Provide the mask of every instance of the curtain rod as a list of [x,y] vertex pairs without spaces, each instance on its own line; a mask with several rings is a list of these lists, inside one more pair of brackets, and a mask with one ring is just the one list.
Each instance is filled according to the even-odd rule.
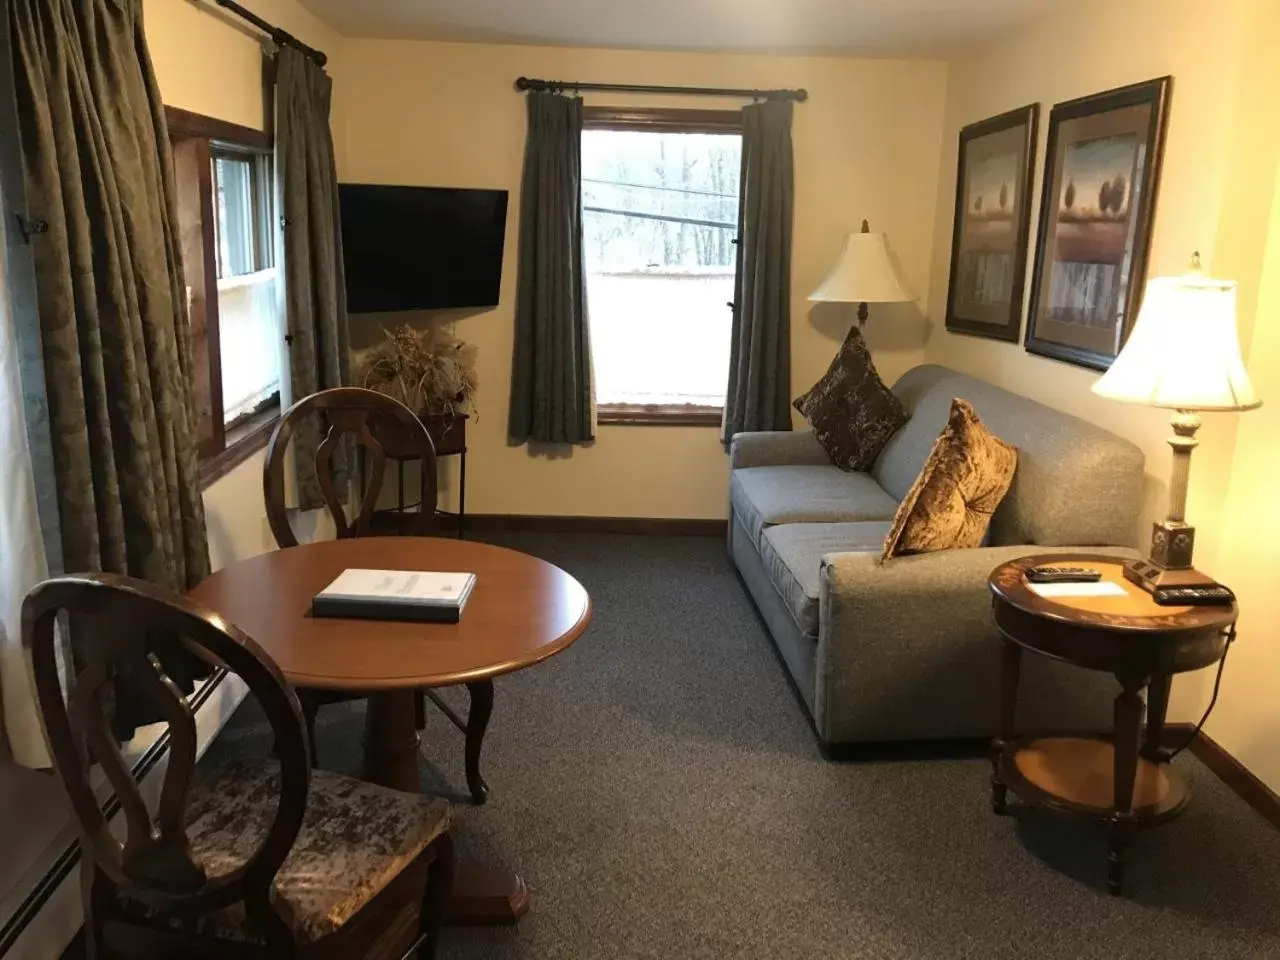
[[718,96],[760,100],[791,100],[803,103],[808,97],[807,90],[762,90],[722,88],[567,82],[520,77],[515,82],[515,89],[519,91],[558,92],[569,90],[582,91],[625,92],[678,95]]
[[268,35],[278,45],[286,45],[297,49],[322,68],[327,64],[327,57],[325,53],[306,44],[282,29],[274,26],[233,0],[214,0],[217,6],[230,12],[253,25]]

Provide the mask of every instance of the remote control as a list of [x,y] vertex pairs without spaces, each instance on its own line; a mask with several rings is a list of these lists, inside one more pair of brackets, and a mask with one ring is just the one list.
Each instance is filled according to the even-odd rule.
[[1100,581],[1102,576],[1100,571],[1081,567],[1053,566],[1036,566],[1028,569],[1025,574],[1027,581],[1033,583],[1087,583]]
[[1231,590],[1221,585],[1201,585],[1203,586],[1157,588],[1153,594],[1153,600],[1157,605],[1226,605],[1234,602],[1235,596]]

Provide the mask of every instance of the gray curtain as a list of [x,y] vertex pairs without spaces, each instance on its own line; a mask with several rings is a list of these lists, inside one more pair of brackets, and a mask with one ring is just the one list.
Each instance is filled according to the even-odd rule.
[[[203,506],[199,487],[191,385],[193,368],[174,204],[175,193],[162,103],[146,48],[139,0],[9,0],[15,80],[28,216],[47,225],[33,239],[38,308],[64,567],[69,571],[105,571],[129,574],[180,591],[200,581],[210,571]],[[159,637],[155,649],[175,681],[185,686],[208,669]],[[128,690],[119,687],[115,726],[122,737],[152,718],[136,711]]]
[[[276,59],[276,158],[283,222],[283,274],[285,289],[285,319],[292,397],[295,402],[319,391],[351,383],[348,322],[340,227],[338,184],[333,143],[329,124],[332,82],[324,70],[293,47],[281,47]],[[300,425],[293,442],[298,484],[298,506],[309,510],[324,503],[315,470],[314,455],[323,435],[319,419]],[[339,492],[347,489],[350,452],[344,444],[334,462],[334,481]]]
[[581,171],[582,99],[538,92],[527,94],[528,128],[523,173],[519,233],[519,270],[508,434],[513,443],[538,442],[580,444],[594,440],[594,418],[582,246]]
[[791,260],[794,193],[794,173],[791,131],[793,102],[786,100],[757,103],[744,108],[740,205],[740,230],[730,366],[723,430],[726,443],[738,432],[790,429],[790,334]]

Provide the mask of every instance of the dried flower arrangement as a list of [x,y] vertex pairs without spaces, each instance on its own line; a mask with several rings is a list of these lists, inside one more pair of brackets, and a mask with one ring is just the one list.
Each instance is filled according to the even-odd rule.
[[451,416],[474,411],[478,380],[476,369],[476,347],[457,338],[449,325],[432,325],[423,331],[403,324],[393,329],[384,329],[384,340],[364,353],[358,364],[365,387],[393,397],[417,413],[433,416]]

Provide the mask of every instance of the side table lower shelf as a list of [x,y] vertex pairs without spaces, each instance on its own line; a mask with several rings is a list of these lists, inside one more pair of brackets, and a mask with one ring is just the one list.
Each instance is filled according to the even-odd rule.
[[995,748],[992,778],[992,806],[996,813],[1006,813],[1006,792],[1011,790],[1026,803],[1059,813],[1107,823],[1110,828],[1108,843],[1108,888],[1114,895],[1121,892],[1124,873],[1124,853],[1134,831],[1168,822],[1182,812],[1191,797],[1184,780],[1165,763],[1156,763],[1138,756],[1134,775],[1131,806],[1127,813],[1118,808],[1114,743],[1102,737],[1047,737],[1017,739]]
[[[1004,747],[999,758],[999,780],[1025,802],[1069,814],[1105,822],[1115,820],[1114,746],[1102,737],[1048,737],[1035,739],[1019,739]],[[1189,791],[1181,777],[1166,764],[1157,764],[1139,757],[1133,796],[1133,810],[1130,817],[1136,826],[1153,826],[1170,820],[1181,812],[1189,800]]]

